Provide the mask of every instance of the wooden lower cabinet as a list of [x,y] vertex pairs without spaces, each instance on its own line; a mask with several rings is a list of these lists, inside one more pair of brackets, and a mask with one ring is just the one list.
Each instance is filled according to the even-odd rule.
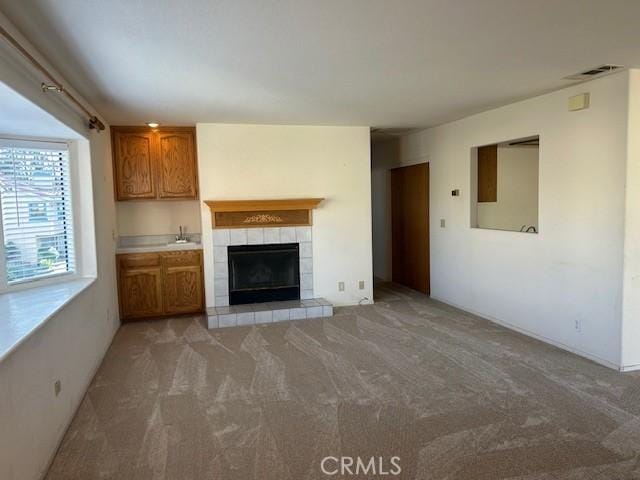
[[166,314],[190,313],[202,310],[203,298],[202,292],[203,288],[201,266],[185,266],[183,267],[169,267],[165,269],[163,278],[164,284],[164,306]]
[[121,272],[120,279],[121,284],[120,291],[124,293],[120,298],[121,314],[123,318],[137,318],[163,315],[162,272],[161,267],[144,267],[140,268],[125,269]]
[[198,250],[134,254],[117,254],[118,284],[121,320],[129,320],[178,314],[197,313],[204,310],[204,305],[202,251]]

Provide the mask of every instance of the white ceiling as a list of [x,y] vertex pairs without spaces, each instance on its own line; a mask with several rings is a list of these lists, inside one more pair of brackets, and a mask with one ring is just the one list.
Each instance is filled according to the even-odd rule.
[[29,101],[0,81],[0,137],[7,136],[13,137],[17,136],[66,139],[78,139],[79,135],[54,117]]
[[408,127],[429,126],[568,85],[562,77],[606,62],[640,67],[640,0],[153,0],[0,0],[0,9],[111,123],[128,124],[155,120],[163,123],[186,124],[205,122],[361,125],[384,127]]

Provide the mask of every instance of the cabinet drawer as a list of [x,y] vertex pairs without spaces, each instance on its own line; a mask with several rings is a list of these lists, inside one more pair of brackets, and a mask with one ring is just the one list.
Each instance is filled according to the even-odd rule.
[[165,267],[184,266],[200,266],[202,262],[202,252],[199,250],[187,250],[185,251],[181,251],[163,252],[162,255],[163,264]]
[[159,254],[155,253],[136,253],[134,254],[124,254],[118,255],[119,264],[121,268],[130,268],[149,267],[153,267],[160,266],[161,262],[161,258]]

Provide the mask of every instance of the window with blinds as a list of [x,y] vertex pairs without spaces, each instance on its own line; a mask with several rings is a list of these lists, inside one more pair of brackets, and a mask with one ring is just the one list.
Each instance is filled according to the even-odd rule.
[[0,204],[2,212],[2,227],[6,281],[7,285],[73,272],[75,268],[74,244],[69,155],[67,145],[62,143],[26,142],[0,140]]

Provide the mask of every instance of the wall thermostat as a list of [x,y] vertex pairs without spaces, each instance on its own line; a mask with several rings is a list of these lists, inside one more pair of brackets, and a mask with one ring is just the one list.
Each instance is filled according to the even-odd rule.
[[590,104],[590,93],[583,93],[581,94],[575,95],[569,98],[568,105],[568,111],[577,111],[589,108]]

